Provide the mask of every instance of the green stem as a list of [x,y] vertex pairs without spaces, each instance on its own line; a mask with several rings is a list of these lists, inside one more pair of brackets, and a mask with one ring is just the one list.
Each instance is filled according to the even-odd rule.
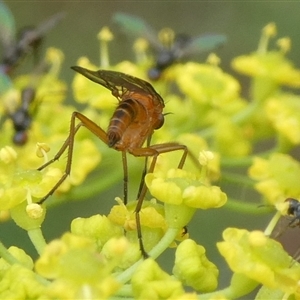
[[258,155],[253,155],[242,157],[222,157],[221,162],[221,166],[224,167],[248,167],[252,164],[254,157],[262,155],[260,154],[256,154]]
[[109,68],[110,65],[109,60],[108,42],[104,40],[101,40],[100,43],[100,64],[101,68]]
[[222,157],[221,163],[222,167],[248,167],[252,164],[255,157],[268,157],[271,153],[276,152],[278,152],[278,148],[276,147],[259,153],[255,153],[251,155],[243,157]]
[[124,298],[129,299],[133,299],[133,295],[132,286],[131,284],[125,284],[118,290],[116,298],[115,297],[109,298],[112,299],[119,299],[119,297],[124,300]]
[[[199,299],[203,300],[214,299],[220,296],[221,294],[224,298],[225,299],[237,299],[249,293],[249,292],[245,290],[244,292],[237,293],[233,291],[231,287],[227,287],[222,290],[220,290],[210,293],[205,294],[201,294],[199,297]],[[251,290],[258,286],[258,282],[257,284],[256,281],[252,289]]]
[[43,235],[42,232],[41,228],[37,228],[29,230],[27,232],[30,239],[33,244],[39,255],[41,255],[46,245],[47,245]]
[[270,236],[274,229],[281,216],[281,214],[278,210],[271,220],[268,225],[264,232],[264,233],[266,236]]
[[280,134],[278,134],[277,141],[276,152],[284,153],[288,153],[294,146],[284,135]]
[[227,182],[236,184],[241,185],[247,187],[253,188],[255,181],[246,176],[239,174],[227,172],[223,171],[225,172],[222,172],[222,182]]
[[255,101],[253,101],[245,107],[246,108],[242,110],[232,117],[232,120],[234,124],[241,124],[245,122],[251,118],[254,113],[259,109],[260,103]]
[[20,263],[8,250],[3,244],[4,243],[0,242],[0,256],[8,263],[12,265],[12,264],[16,264],[16,263],[20,264]]
[[216,291],[211,293],[203,294],[201,295],[201,299],[214,299],[217,295],[221,295],[227,299],[237,299],[245,295],[247,295],[255,289],[259,284],[259,283],[254,280],[253,280],[242,274],[234,273],[233,273],[230,284],[230,286],[222,290]]
[[[151,258],[155,259],[166,250],[176,237],[178,233],[178,229],[176,228],[169,228],[166,233],[156,246],[148,253]],[[127,269],[122,273],[120,275],[116,276],[116,280],[117,280],[122,283],[125,283],[129,281],[137,267],[143,262],[143,259],[141,259]]]
[[257,103],[258,105],[263,104],[266,99],[271,95],[275,93],[276,89],[278,89],[278,86],[273,79],[265,76],[260,76],[252,78],[250,89],[251,96],[252,100],[252,103]]
[[214,299],[214,297],[218,298],[221,294],[224,299],[233,299],[231,293],[230,287],[228,287],[211,293],[201,294],[202,295],[198,296],[198,299],[205,300]]
[[225,206],[225,208],[239,212],[249,214],[249,213],[257,215],[260,214],[265,214],[274,211],[274,207],[268,206],[262,206],[258,204],[252,203],[244,202],[230,198],[229,198]]

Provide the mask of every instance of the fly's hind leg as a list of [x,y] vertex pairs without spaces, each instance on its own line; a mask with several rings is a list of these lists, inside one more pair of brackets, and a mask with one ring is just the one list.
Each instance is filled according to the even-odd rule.
[[[132,154],[136,156],[152,157],[151,163],[147,173],[151,173],[154,171],[157,159],[160,154],[165,153],[181,150],[183,153],[178,165],[178,168],[182,168],[185,162],[188,152],[188,148],[184,145],[173,143],[168,143],[164,144],[153,145],[145,148],[140,148],[132,150]],[[147,187],[143,179],[143,185],[140,191],[135,211],[137,228],[137,233],[139,242],[140,250],[144,258],[149,257],[144,247],[142,236],[140,216],[140,213],[145,195],[147,191]]]

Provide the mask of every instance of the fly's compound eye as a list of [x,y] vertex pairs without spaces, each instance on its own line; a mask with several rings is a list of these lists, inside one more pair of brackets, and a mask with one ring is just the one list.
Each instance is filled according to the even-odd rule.
[[161,114],[157,119],[154,125],[154,129],[156,130],[162,127],[164,123],[164,115]]

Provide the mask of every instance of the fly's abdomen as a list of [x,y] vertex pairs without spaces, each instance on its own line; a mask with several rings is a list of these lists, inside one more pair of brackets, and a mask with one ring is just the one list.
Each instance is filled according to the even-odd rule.
[[110,121],[107,133],[108,141],[108,146],[113,148],[115,144],[121,140],[123,135],[126,130],[135,119],[137,114],[137,110],[139,109],[138,105],[135,100],[127,99],[129,100],[122,101],[117,108],[114,113]]

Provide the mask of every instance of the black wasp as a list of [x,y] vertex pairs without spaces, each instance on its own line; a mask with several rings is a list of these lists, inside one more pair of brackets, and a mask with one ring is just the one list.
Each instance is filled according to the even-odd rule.
[[155,31],[142,19],[138,17],[123,13],[116,13],[113,17],[113,22],[119,25],[120,28],[127,34],[136,37],[146,38],[154,52],[155,65],[148,70],[148,76],[150,80],[158,80],[164,70],[173,64],[191,55],[211,50],[221,45],[226,41],[226,37],[224,35],[214,34],[203,35],[193,38],[186,34],[174,34],[172,30],[167,28],[161,31],[160,33],[161,38],[159,38]]

